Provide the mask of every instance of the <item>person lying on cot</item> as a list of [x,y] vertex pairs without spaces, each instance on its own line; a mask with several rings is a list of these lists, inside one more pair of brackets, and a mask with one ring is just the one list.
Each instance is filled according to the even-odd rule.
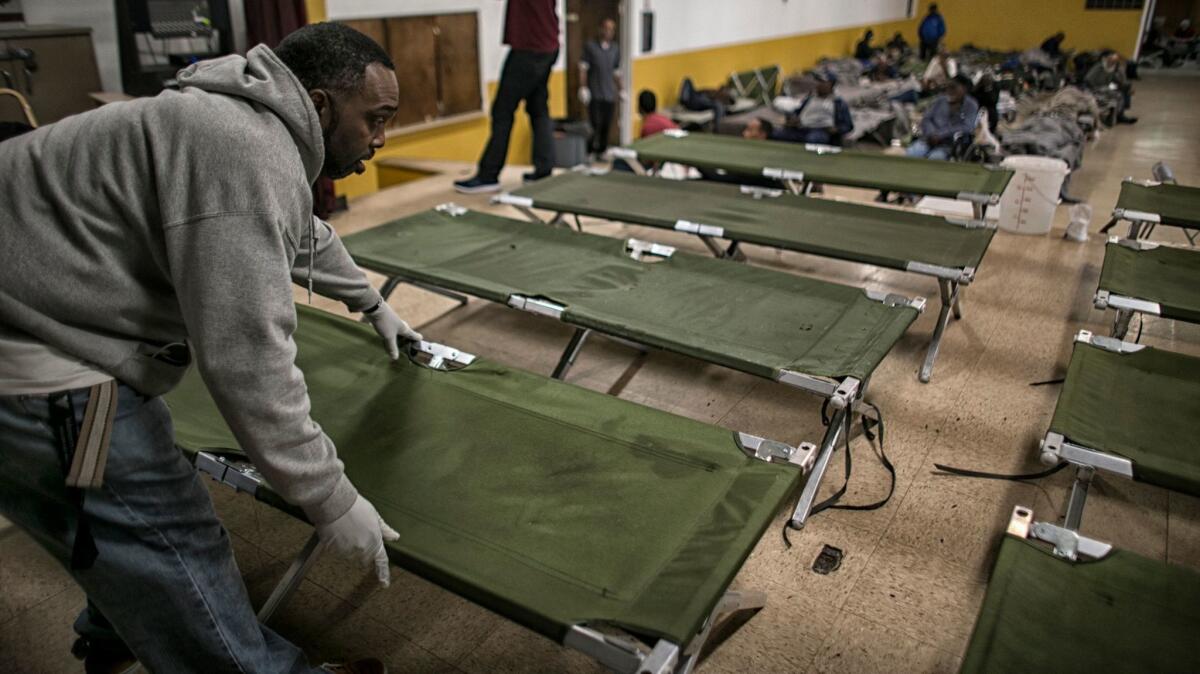
[[941,160],[947,160],[952,156],[956,142],[969,142],[973,136],[979,113],[978,103],[968,93],[972,85],[967,77],[960,75],[953,78],[922,118],[920,138],[912,143],[906,151],[907,156]]
[[772,140],[775,132],[774,126],[770,121],[763,118],[756,117],[751,118],[742,132],[742,137],[746,139],[757,140]]
[[310,668],[301,649],[256,620],[229,539],[193,466],[175,446],[170,412],[161,397],[178,384],[193,360],[240,447],[279,495],[303,511],[326,546],[357,561],[386,586],[390,575],[384,541],[399,538],[349,480],[333,443],[311,417],[305,377],[296,366],[294,282],[363,314],[385,344],[376,367],[383,369],[400,356],[400,341],[422,339],[383,300],[348,254],[331,226],[313,217],[311,184],[320,176],[338,177],[364,172],[364,163],[384,144],[386,124],[398,108],[400,93],[392,61],[380,45],[343,24],[318,23],[295,30],[277,46],[195,63],[178,73],[179,89],[74,115],[0,143],[0,444],[0,513],[24,529],[64,565],[86,594],[87,604],[75,625],[87,671],[121,671],[135,657],[148,672],[381,672],[379,660]]
[[836,76],[830,72],[819,71],[813,74],[817,84],[814,91],[803,100],[797,110],[789,115],[785,127],[776,131],[775,139],[793,142],[829,145],[841,145],[845,136],[853,131],[854,126],[849,107],[844,100],[834,94]]

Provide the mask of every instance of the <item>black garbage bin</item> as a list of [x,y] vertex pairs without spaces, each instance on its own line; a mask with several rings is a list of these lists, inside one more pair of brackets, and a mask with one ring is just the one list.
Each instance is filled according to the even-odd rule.
[[554,124],[554,150],[555,160],[553,164],[557,167],[568,168],[587,163],[588,143],[591,133],[591,127],[587,121],[570,119],[555,119]]

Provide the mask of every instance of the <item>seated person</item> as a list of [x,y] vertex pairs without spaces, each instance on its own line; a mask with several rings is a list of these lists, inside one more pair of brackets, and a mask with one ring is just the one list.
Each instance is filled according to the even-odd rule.
[[1197,31],[1191,24],[1190,19],[1183,19],[1180,22],[1176,30],[1173,35],[1173,39],[1187,41],[1195,40],[1197,36]]
[[750,120],[742,132],[742,137],[746,139],[757,140],[771,140],[774,133],[774,125],[768,120],[756,117]]
[[819,71],[813,75],[817,83],[815,90],[807,96],[793,113],[789,114],[786,126],[775,133],[773,139],[793,142],[830,145],[842,145],[844,137],[852,131],[854,126],[849,107],[844,100],[834,94],[836,76],[829,72]]
[[906,151],[907,156],[941,160],[948,160],[952,154],[956,142],[973,137],[980,105],[967,93],[972,86],[969,79],[960,75],[952,79],[946,87],[944,92],[937,97],[922,119],[920,127],[921,131],[920,138],[912,143]]
[[1137,123],[1137,117],[1128,116],[1126,112],[1131,105],[1132,87],[1128,80],[1120,55],[1113,51],[1107,50],[1099,61],[1089,69],[1084,79],[1085,86],[1093,91],[1116,90],[1122,94],[1122,105],[1118,112],[1117,122],[1127,124]]
[[1061,47],[1062,43],[1065,38],[1065,33],[1060,31],[1048,38],[1040,45],[1040,50],[1056,60],[1062,58],[1062,51]]
[[863,38],[856,45],[854,56],[858,61],[868,61],[872,59],[876,51],[871,42],[874,36],[873,30],[868,28],[865,32]]
[[922,77],[922,90],[927,94],[932,94],[939,91],[958,74],[958,67],[956,61],[951,57],[944,43],[939,43],[937,52],[931,61]]
[[657,99],[655,93],[649,90],[642,90],[638,97],[638,111],[642,118],[640,137],[645,138],[662,132],[668,129],[679,129],[678,125],[671,119],[657,112]]
[[871,60],[867,70],[867,75],[870,80],[874,82],[880,82],[893,80],[899,77],[898,72],[886,55],[882,54],[876,54]]
[[886,46],[888,50],[896,50],[902,54],[910,51],[910,46],[903,36],[901,32],[897,31],[891,40],[887,44]]
[[991,73],[985,73],[974,86],[970,93],[981,109],[986,111],[988,116],[988,127],[991,132],[995,132],[998,122],[998,105],[1000,91]]

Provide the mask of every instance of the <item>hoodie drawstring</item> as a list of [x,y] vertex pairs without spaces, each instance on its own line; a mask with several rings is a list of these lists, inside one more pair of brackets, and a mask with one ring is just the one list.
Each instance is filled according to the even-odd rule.
[[315,225],[314,218],[310,215],[309,238],[309,250],[307,276],[307,281],[308,303],[312,305],[313,285],[313,275],[315,251]]

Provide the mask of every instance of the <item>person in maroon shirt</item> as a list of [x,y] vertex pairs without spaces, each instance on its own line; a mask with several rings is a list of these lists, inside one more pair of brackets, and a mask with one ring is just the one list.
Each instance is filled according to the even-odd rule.
[[508,0],[503,41],[511,48],[503,66],[500,80],[491,111],[491,135],[479,161],[476,175],[469,179],[455,182],[455,190],[466,193],[494,192],[500,189],[498,179],[505,162],[516,109],[523,99],[533,132],[533,172],[524,175],[526,182],[549,176],[553,165],[553,138],[548,106],[548,79],[559,50],[559,24],[554,0]]
[[642,124],[640,137],[645,138],[662,132],[668,129],[677,129],[678,125],[671,119],[657,112],[657,97],[651,90],[644,90],[639,93],[638,100],[638,107],[639,113],[642,117]]

